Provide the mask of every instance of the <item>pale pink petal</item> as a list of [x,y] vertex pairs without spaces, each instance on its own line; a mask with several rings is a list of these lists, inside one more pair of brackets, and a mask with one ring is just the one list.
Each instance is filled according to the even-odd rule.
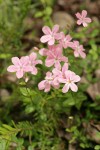
[[72,37],[68,34],[69,35],[66,35],[65,39],[66,37],[66,41],[71,41],[72,39]]
[[59,59],[64,62],[68,62],[68,58],[64,56],[63,56]]
[[48,35],[51,34],[51,30],[48,26],[44,26],[42,29],[43,33],[47,35],[48,33]]
[[73,50],[74,44],[74,42],[70,42],[69,47],[71,47]]
[[80,76],[76,75],[74,75],[73,78],[73,82],[79,82],[81,80]]
[[52,75],[52,73],[48,71],[46,74],[46,77],[51,77]]
[[60,71],[61,67],[61,65],[59,69],[55,68],[52,70],[52,73],[56,76],[60,75],[61,74],[63,73]]
[[22,56],[20,59],[21,64],[23,65],[27,65],[29,62],[29,57],[27,56]]
[[55,33],[59,31],[59,25],[54,25],[54,26],[52,30],[53,33]]
[[12,63],[15,65],[20,65],[20,59],[17,57],[12,57]]
[[69,88],[69,84],[65,84],[62,90],[63,94],[64,93],[68,92]]
[[86,27],[89,25],[85,22],[83,22],[83,26]]
[[64,32],[60,32],[60,35],[63,40],[65,37],[65,36]]
[[44,81],[41,81],[38,85],[39,90],[43,90],[45,87],[46,80],[42,80]]
[[64,77],[59,77],[58,80],[60,83],[66,83],[66,79],[62,78]]
[[32,69],[31,74],[36,75],[38,71],[37,72],[37,68],[33,66],[33,71]]
[[12,65],[10,65],[7,69],[8,72],[16,72],[17,70],[16,66]]
[[29,56],[29,57],[31,61],[36,59],[37,58],[37,54],[34,52],[32,52]]
[[21,71],[17,71],[16,74],[16,75],[18,79],[23,77],[23,74],[24,76],[23,70],[19,70]]
[[73,92],[77,92],[78,88],[76,85],[77,84],[71,83],[70,82],[70,87]]
[[59,84],[57,76],[53,81],[53,85],[56,86],[60,85]]
[[61,86],[59,84],[55,85],[53,84],[52,86],[56,89],[57,89]]
[[40,40],[43,44],[44,43],[50,40],[51,39],[51,35],[45,35],[41,37]]
[[80,55],[84,60],[86,58],[86,54],[82,51],[80,51]]
[[74,52],[74,56],[77,57],[79,57],[79,55],[78,51],[75,50]]
[[62,66],[62,71],[63,73],[68,70],[68,63],[64,63],[63,68]]
[[46,59],[45,64],[47,67],[51,67],[54,63],[54,59]]
[[73,46],[73,42],[69,42],[68,44],[69,45],[67,46],[72,48]]
[[54,52],[56,57],[59,58],[62,56],[62,47],[59,45],[58,44],[55,48],[55,51]]
[[41,64],[44,63],[40,60],[36,60],[36,64]]
[[79,41],[74,41],[74,44],[76,47],[79,46]]
[[77,13],[75,14],[78,19],[82,18],[81,17],[81,14],[79,13]]
[[23,70],[24,72],[28,72],[32,71],[33,67],[29,65],[25,66],[23,66]]
[[86,10],[82,10],[82,16],[84,19],[87,15],[87,11]]
[[47,49],[43,48],[39,50],[39,54],[43,56],[46,56],[48,51]]
[[81,25],[82,23],[81,19],[80,21],[79,19],[77,22],[78,25]]
[[48,45],[53,45],[55,41],[54,37],[53,37],[48,41]]
[[61,68],[61,65],[59,61],[56,61],[54,66],[56,66],[54,67],[58,69]]
[[49,92],[50,91],[51,85],[48,83],[46,83],[44,92]]
[[55,39],[58,40],[62,39],[62,34],[60,33],[56,33],[54,36]]
[[89,18],[85,18],[85,22],[90,23],[93,21]]
[[65,75],[66,79],[71,79],[71,78],[75,73],[69,70],[67,70],[66,72],[65,70]]

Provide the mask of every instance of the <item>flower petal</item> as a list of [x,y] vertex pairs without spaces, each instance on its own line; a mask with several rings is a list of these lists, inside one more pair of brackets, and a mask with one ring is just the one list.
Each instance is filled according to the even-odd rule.
[[56,33],[54,36],[54,37],[56,40],[60,40],[62,38],[62,34],[60,33]]
[[85,22],[83,22],[83,26],[86,27],[89,25]]
[[85,22],[90,23],[93,21],[89,18],[85,18]]
[[58,80],[60,83],[66,83],[67,82],[66,79],[62,78],[64,77],[59,77]]
[[37,54],[34,52],[32,52],[29,56],[29,57],[31,61],[36,59],[37,58]]
[[54,25],[53,29],[52,30],[53,34],[54,33],[58,32],[59,28],[59,25]]
[[64,93],[68,92],[69,88],[69,84],[65,84],[62,90],[63,94]]
[[39,90],[43,90],[45,87],[46,80],[42,80],[44,81],[41,81],[38,85]]
[[84,19],[87,15],[87,11],[86,10],[82,10],[82,16]]
[[86,54],[82,51],[80,51],[80,55],[84,60],[86,58]]
[[33,70],[33,66],[27,65],[28,66],[24,66],[23,69],[24,72],[29,72]]
[[60,67],[61,69],[61,65],[59,61],[56,61],[54,66],[55,66],[56,69],[57,67],[58,71]]
[[48,83],[45,84],[45,88],[44,92],[49,92],[51,87],[52,86]]
[[23,77],[23,74],[24,76],[23,70],[19,70],[21,71],[17,71],[16,74],[16,75],[18,79]]
[[36,67],[34,65],[32,68],[31,74],[36,75],[37,73],[38,72]]
[[79,57],[79,55],[78,51],[75,50],[74,52],[74,56],[77,57]]
[[64,72],[68,70],[68,63],[64,63],[63,67],[62,68],[62,72]]
[[80,19],[81,18],[81,14],[78,12],[75,14],[78,19]]
[[48,51],[47,49],[43,48],[39,50],[39,54],[43,56],[46,56]]
[[51,67],[54,63],[54,59],[46,59],[45,64],[47,67]]
[[20,65],[20,59],[17,57],[12,57],[12,63],[15,65]]
[[12,65],[10,65],[7,69],[8,72],[16,72],[17,70],[16,66]]
[[72,83],[70,83],[70,87],[73,92],[77,92],[78,90],[78,86],[77,88],[76,84]]
[[41,37],[40,40],[43,44],[44,43],[50,40],[51,40],[51,35],[45,35]]
[[77,22],[78,25],[81,25],[82,23],[81,19],[80,21],[79,19]]
[[55,41],[54,37],[53,37],[48,41],[48,45],[53,45]]
[[79,82],[81,80],[80,76],[76,75],[74,75],[73,80],[73,82]]
[[44,26],[42,29],[43,33],[47,35],[51,34],[51,30],[48,26]]
[[20,59],[20,61],[23,66],[28,65],[29,61],[29,57],[27,56],[22,56]]

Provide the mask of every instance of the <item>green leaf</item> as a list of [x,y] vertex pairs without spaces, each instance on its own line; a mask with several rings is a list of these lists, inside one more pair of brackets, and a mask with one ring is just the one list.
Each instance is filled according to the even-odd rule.
[[30,96],[30,89],[25,87],[21,87],[20,90],[21,94],[25,96]]
[[44,14],[45,13],[41,11],[37,11],[39,12],[36,12],[35,17],[38,18],[43,16]]
[[96,150],[100,150],[100,145],[97,145],[93,148]]
[[29,146],[28,149],[29,150],[34,150],[34,147],[36,146],[31,145],[33,146]]
[[67,107],[65,106],[71,106],[75,105],[75,102],[73,98],[69,98],[71,99],[67,99],[67,100],[63,102],[63,106]]
[[7,145],[7,141],[5,140],[1,140],[0,138],[0,150],[6,150],[8,148]]
[[4,124],[2,126],[6,129],[10,131],[16,130],[15,129],[8,125]]
[[50,16],[52,13],[52,8],[50,7],[46,7],[45,12],[46,15]]

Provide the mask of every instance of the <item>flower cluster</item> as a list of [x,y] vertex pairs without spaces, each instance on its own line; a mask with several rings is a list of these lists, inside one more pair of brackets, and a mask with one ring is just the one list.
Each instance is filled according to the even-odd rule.
[[[40,39],[41,43],[47,43],[47,48],[43,48],[39,50],[39,49],[35,47],[35,50],[43,57],[44,55],[45,59],[45,66],[50,67],[52,67],[52,71],[50,72],[49,70],[46,74],[45,79],[38,84],[39,91],[40,90],[44,90],[44,92],[49,92],[51,88],[52,87],[57,89],[60,88],[60,84],[64,84],[63,89],[62,87],[62,92],[65,93],[70,89],[74,92],[77,92],[78,88],[76,84],[74,84],[80,81],[80,77],[73,72],[74,71],[69,70],[69,66],[68,57],[67,58],[64,54],[64,50],[65,52],[67,48],[73,49],[72,50],[75,57],[80,57],[85,58],[86,56],[84,46],[79,44],[79,41],[73,40],[71,36],[71,35],[68,34],[66,35],[62,32],[59,31],[59,25],[54,25],[54,26],[51,30],[48,26],[44,26],[42,30],[44,34]],[[23,77],[25,73],[29,72],[34,75],[35,75],[37,74],[37,70],[36,65],[38,64],[42,64],[42,62],[41,60],[37,60],[37,54],[33,52],[28,56],[21,57],[20,59],[17,57],[13,57],[12,60],[13,65],[10,66],[6,69],[10,72],[16,72],[16,74],[17,78],[21,78]],[[78,25],[83,24],[84,27],[86,27],[89,22],[90,24],[91,20],[90,18],[86,18],[87,12],[88,11],[83,10],[82,13],[82,15],[79,13],[76,14],[76,16],[79,20],[77,22]]]
[[[65,84],[62,90],[63,93],[67,93],[70,88],[73,92],[76,92],[78,89],[76,84],[75,83],[79,81],[80,81],[80,77],[70,70],[69,71],[69,67],[68,58],[65,56],[63,54],[64,49],[68,48],[68,47],[72,49],[74,53],[74,56],[77,57],[82,56],[80,57],[84,58],[86,57],[85,50],[81,44],[80,46],[78,41],[72,41],[72,37],[68,34],[69,35],[66,35],[62,32],[58,32],[59,30],[59,26],[57,25],[55,25],[52,30],[48,27],[47,26],[43,27],[43,31],[45,35],[41,37],[40,41],[44,43],[48,42],[48,47],[47,49],[43,48],[39,50],[39,54],[43,56],[46,56],[45,63],[46,66],[49,67],[53,66],[52,72],[47,72],[46,75],[45,79],[38,84],[39,91],[40,90],[44,90],[44,92],[46,92],[50,91],[51,87],[58,88],[59,88],[61,83],[63,83]],[[61,62],[65,63],[64,64],[62,67]],[[49,38],[44,38],[46,37],[51,37]],[[49,42],[52,41],[53,39],[53,42]],[[59,34],[59,39],[58,37]],[[55,44],[56,43],[58,44]]]
[[29,72],[34,75],[38,74],[37,73],[37,70],[36,65],[38,64],[42,64],[42,61],[40,60],[35,59],[37,58],[37,54],[33,52],[28,56],[24,56],[19,59],[18,57],[12,57],[12,61],[13,65],[10,65],[7,69],[7,71],[12,72],[16,72],[17,79],[18,77],[19,79],[23,77],[25,73]]
[[60,83],[65,83],[64,88],[63,86],[62,92],[64,93],[68,92],[69,88],[70,89],[74,92],[77,92],[78,89],[75,83],[79,81],[80,81],[80,77],[73,72],[69,70],[68,69],[68,64],[66,63],[64,63],[63,67],[61,69],[55,68],[51,71],[53,72],[47,72],[46,75],[45,80],[42,81],[38,84],[39,90],[43,90],[44,88],[44,92],[46,92],[50,91],[51,86],[57,89],[60,87]]

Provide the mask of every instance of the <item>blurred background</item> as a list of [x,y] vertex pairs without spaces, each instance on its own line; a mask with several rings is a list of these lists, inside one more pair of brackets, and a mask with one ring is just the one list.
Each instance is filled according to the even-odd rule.
[[[22,136],[23,141],[20,149],[15,145],[10,143],[10,148],[7,148],[7,150],[11,149],[24,150],[22,149],[35,150],[74,150],[91,149],[100,150],[100,0],[0,0],[0,125],[5,124],[12,125],[12,120],[16,123],[23,121],[31,121],[35,126],[34,126],[37,131],[33,136],[34,143],[28,141],[27,135]],[[34,47],[42,48],[43,46],[40,42],[40,38],[43,34],[42,31],[42,27],[45,25],[51,27],[55,24],[60,24],[60,29],[65,31],[66,33],[70,33],[73,38],[79,40],[86,50],[87,57],[85,60],[77,59],[77,68],[73,63],[73,57],[71,62],[73,65],[72,70],[81,75],[82,79],[81,82],[83,86],[80,89],[81,94],[77,95],[76,96],[77,105],[73,101],[73,100],[69,103],[64,103],[63,106],[60,102],[56,107],[55,102],[52,106],[55,105],[54,112],[56,112],[55,118],[51,117],[53,121],[57,118],[57,124],[54,126],[50,123],[51,129],[48,121],[47,125],[43,125],[43,129],[38,130],[40,127],[40,121],[38,118],[37,124],[34,124],[34,118],[36,114],[35,112],[39,110],[41,106],[36,105],[34,109],[21,95],[18,86],[18,81],[15,76],[15,75],[7,72],[7,68],[11,63],[11,58],[15,56],[20,57],[24,55],[28,55],[30,52],[35,51]],[[92,22],[86,29],[81,26],[77,26],[76,21],[75,13],[83,11],[83,9],[87,10],[89,16],[92,20]],[[32,88],[34,88],[34,77],[31,77],[30,86]],[[40,80],[39,76],[43,77],[41,72],[37,77],[36,85]],[[41,109],[42,118],[45,122],[44,112]],[[46,134],[44,134],[43,130],[47,129],[46,126],[50,129],[48,129]],[[1,141],[0,147],[1,146],[0,150],[3,150]],[[6,150],[6,145],[3,149]],[[4,146],[6,143],[4,139]],[[69,126],[74,128],[69,128]],[[18,139],[20,137],[18,134]],[[66,113],[66,109],[68,110]]]

